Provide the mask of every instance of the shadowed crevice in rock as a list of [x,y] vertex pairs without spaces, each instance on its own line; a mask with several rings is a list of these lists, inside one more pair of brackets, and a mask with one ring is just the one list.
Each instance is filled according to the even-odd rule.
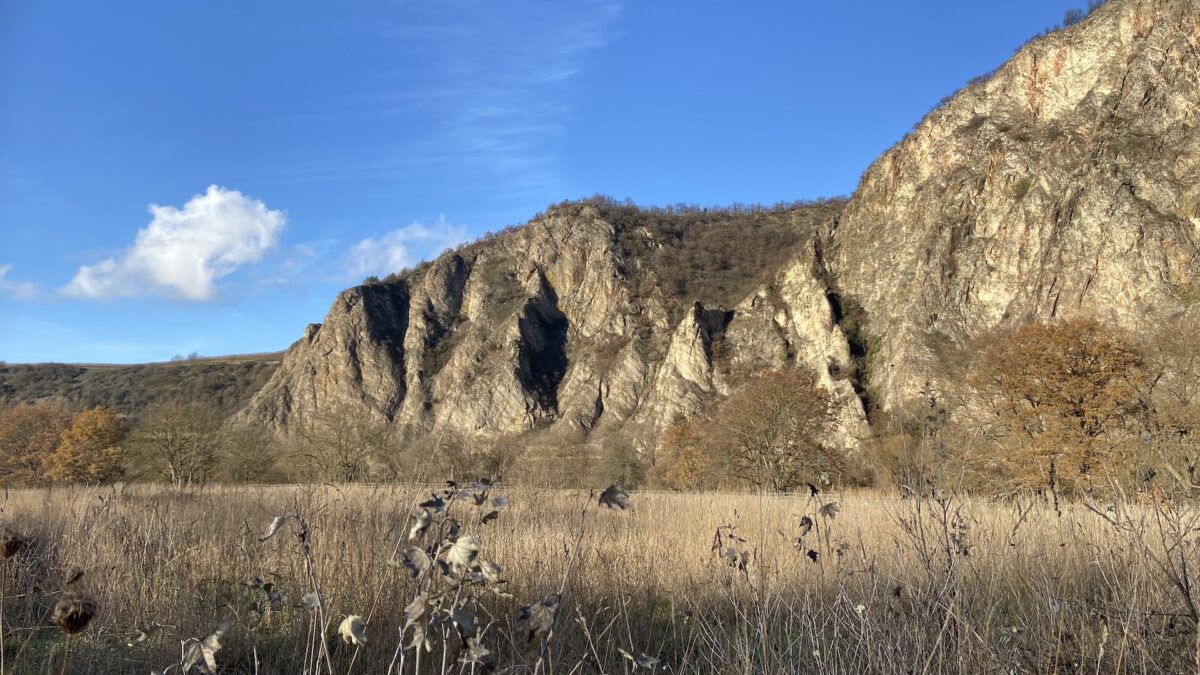
[[[400,284],[382,284],[363,287],[364,303],[370,303],[372,307],[363,311],[367,335],[371,337],[370,345],[362,356],[355,349],[356,366],[367,396],[376,395],[374,404],[387,421],[391,421],[406,397],[404,344],[409,328],[409,308],[410,298],[407,286]],[[377,387],[371,387],[372,381],[377,382]]]
[[518,378],[524,388],[531,393],[541,410],[554,416],[558,416],[558,390],[568,368],[567,344],[569,324],[568,320],[559,307],[556,294],[543,277],[540,292],[526,303],[519,318],[518,361]]

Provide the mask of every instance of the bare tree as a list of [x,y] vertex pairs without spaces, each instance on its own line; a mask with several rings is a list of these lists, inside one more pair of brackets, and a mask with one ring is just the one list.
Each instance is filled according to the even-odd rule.
[[279,455],[278,442],[263,429],[255,427],[240,427],[226,430],[223,436],[223,443],[218,459],[218,466],[214,475],[218,481],[230,483],[258,483],[275,481],[281,478],[278,472],[277,462]]
[[139,468],[150,473],[156,473],[177,487],[202,484],[211,479],[225,436],[222,426],[222,418],[217,408],[201,403],[187,403],[169,402],[154,405],[144,413],[131,439],[133,454],[141,464]]
[[344,482],[352,482],[366,478],[375,462],[387,454],[390,437],[388,426],[364,416],[362,411],[343,405],[338,405],[320,411],[310,416],[297,428],[294,440],[295,456],[321,479]]

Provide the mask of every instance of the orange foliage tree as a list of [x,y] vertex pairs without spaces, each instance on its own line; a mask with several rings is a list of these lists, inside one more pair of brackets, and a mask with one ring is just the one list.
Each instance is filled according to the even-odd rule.
[[1123,336],[1093,320],[1078,319],[1047,325],[1031,324],[993,336],[978,354],[969,381],[984,400],[988,409],[1009,433],[1003,461],[1020,486],[1048,489],[1056,500],[1060,492],[1091,488],[1112,466],[1114,448],[1144,411],[1142,355]]
[[712,429],[705,429],[712,424],[703,419],[696,418],[677,422],[665,431],[661,440],[661,450],[671,460],[662,475],[663,481],[672,486],[692,490],[721,486],[723,475],[726,471],[721,454],[710,437]]
[[69,428],[63,432],[59,445],[49,456],[45,464],[46,477],[57,480],[97,483],[107,481],[117,477],[120,473],[123,450],[121,446],[128,432],[121,419],[115,412],[103,407],[94,407],[79,414]]
[[59,444],[60,436],[69,426],[71,419],[68,412],[56,406],[45,403],[20,404],[0,410],[0,475],[5,483],[36,483],[42,480],[43,464]]

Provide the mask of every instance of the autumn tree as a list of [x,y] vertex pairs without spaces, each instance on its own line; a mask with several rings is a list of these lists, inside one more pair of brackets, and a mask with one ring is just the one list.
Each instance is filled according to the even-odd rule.
[[720,444],[727,456],[729,470],[733,475],[761,488],[786,491],[810,481],[815,482],[824,475],[837,476],[845,470],[846,461],[845,452],[830,439],[838,418],[836,397],[823,387],[812,372],[804,370],[763,373],[719,405],[713,417]]
[[978,352],[969,380],[994,420],[1007,432],[999,437],[1006,442],[1002,457],[1019,486],[1048,489],[1056,500],[1062,490],[1073,491],[1090,486],[1109,468],[1119,437],[1144,410],[1142,356],[1125,337],[1093,320],[1078,319],[1046,325],[1032,324],[992,335]]
[[221,415],[214,407],[201,403],[168,402],[154,405],[145,411],[131,437],[131,450],[140,471],[160,477],[177,487],[202,484],[211,478],[224,438]]
[[126,438],[127,430],[122,420],[115,412],[103,407],[94,407],[79,414],[62,434],[59,444],[48,457],[44,465],[46,477],[55,480],[97,483],[108,481],[119,476],[123,454],[122,444]]
[[711,422],[705,418],[699,417],[679,421],[666,429],[661,438],[661,453],[667,458],[667,465],[662,475],[663,482],[674,487],[692,490],[719,487],[724,476],[728,473],[723,450],[714,443]]
[[45,403],[20,404],[0,410],[0,477],[6,485],[11,483],[28,484],[40,482],[43,478],[43,465],[59,443],[61,434],[70,426],[71,418],[68,412],[56,406]]

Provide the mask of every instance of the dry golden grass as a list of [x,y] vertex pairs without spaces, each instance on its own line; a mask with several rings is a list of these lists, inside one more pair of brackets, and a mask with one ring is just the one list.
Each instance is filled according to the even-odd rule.
[[[635,493],[632,511],[601,510],[586,493],[501,488],[492,493],[512,498],[494,522],[479,526],[476,506],[456,501],[450,511],[483,540],[479,557],[501,565],[511,598],[485,593],[473,607],[485,628],[481,642],[499,672],[631,672],[639,655],[661,659],[658,668],[680,673],[843,673],[1178,672],[1195,670],[1195,625],[1182,590],[1154,560],[1181,561],[1195,569],[1195,535],[1185,521],[1183,543],[1168,552],[1155,518],[1180,512],[1131,507],[1132,530],[1119,530],[1083,506],[1069,506],[1061,518],[1044,504],[907,498],[869,492],[820,495],[841,507],[835,519],[815,515],[821,503],[806,496]],[[72,642],[71,672],[112,673],[160,671],[179,662],[184,649],[231,620],[216,659],[223,673],[295,673],[307,666],[337,672],[384,673],[395,658],[405,606],[413,599],[415,584],[406,571],[387,564],[408,529],[410,512],[429,490],[391,486],[220,488],[182,492],[143,487],[9,491],[0,500],[4,520],[30,540],[24,551],[4,562],[6,661],[11,672],[57,672],[66,638],[49,619],[54,604],[68,589],[95,598],[97,617]],[[312,588],[294,519],[264,543],[258,540],[274,516],[295,513],[311,525],[313,574],[325,598],[329,660],[312,652],[313,615],[295,606]],[[565,591],[545,653],[525,648],[527,628],[517,620],[517,608],[558,591],[565,578]],[[421,663],[422,672],[484,672],[482,667],[454,663],[455,639],[437,639]],[[253,609],[266,595],[242,584],[257,576],[287,595],[283,607],[260,618]],[[336,628],[346,615],[364,616],[367,645],[355,649],[336,636]],[[714,533],[728,523],[744,542],[729,538],[714,552]],[[797,551],[800,518],[813,515],[816,526]],[[63,575],[76,566],[87,573],[67,589]],[[414,652],[396,662],[413,673]],[[732,565],[720,555],[732,543]]]

